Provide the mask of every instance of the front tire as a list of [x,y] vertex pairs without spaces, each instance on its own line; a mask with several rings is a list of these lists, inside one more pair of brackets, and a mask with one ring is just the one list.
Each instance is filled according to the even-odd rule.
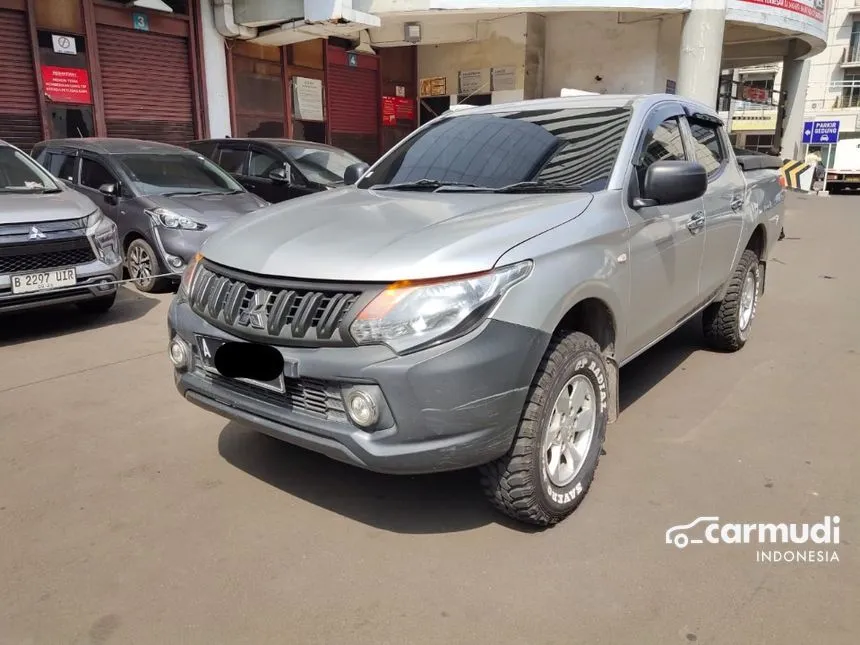
[[577,332],[563,332],[554,336],[532,383],[513,446],[505,456],[481,467],[481,482],[490,502],[503,513],[519,521],[542,526],[554,525],[569,515],[580,505],[593,480],[601,453],[608,419],[608,380],[606,364],[599,345],[587,335]]
[[743,253],[730,280],[725,297],[721,302],[713,303],[703,312],[703,327],[706,341],[712,349],[731,352],[738,351],[746,344],[755,315],[761,286],[761,272],[759,258],[754,251],[747,249]]
[[166,290],[170,283],[169,279],[164,277],[156,277],[161,271],[160,264],[152,246],[141,237],[132,241],[126,252],[126,265],[130,277],[139,291],[146,293],[158,293]]

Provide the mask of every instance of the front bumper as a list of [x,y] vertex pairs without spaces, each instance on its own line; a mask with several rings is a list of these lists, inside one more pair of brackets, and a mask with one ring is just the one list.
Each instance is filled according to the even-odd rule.
[[[0,275],[0,312],[18,311],[52,305],[79,302],[107,296],[116,292],[117,288],[116,282],[122,279],[122,264],[120,260],[113,264],[107,264],[97,260],[76,267],[77,283],[74,287],[15,295],[11,294],[11,278],[7,275]],[[104,284],[105,280],[112,284]]]
[[[218,228],[211,226],[201,231],[177,229],[170,229],[160,226],[152,226],[150,230],[151,239],[154,241],[162,271],[170,272],[180,277],[190,261],[199,250],[202,245]],[[180,263],[175,262],[177,257]]]
[[[327,412],[301,410],[301,395],[292,394],[292,398],[211,374],[202,368],[196,334],[240,341],[207,323],[178,298],[170,305],[169,336],[179,335],[192,349],[192,367],[175,373],[176,387],[188,401],[223,416],[245,423],[266,434],[363,468],[384,473],[414,474],[463,469],[491,461],[507,452],[512,443],[532,378],[550,338],[543,332],[492,319],[469,335],[443,345],[402,357],[383,346],[309,348],[281,347],[277,349],[292,365],[299,378],[290,380],[300,392],[307,385],[321,392],[316,400],[327,399]],[[342,387],[357,384],[377,385],[382,391],[389,421],[380,429],[368,432],[350,423],[336,400]]]

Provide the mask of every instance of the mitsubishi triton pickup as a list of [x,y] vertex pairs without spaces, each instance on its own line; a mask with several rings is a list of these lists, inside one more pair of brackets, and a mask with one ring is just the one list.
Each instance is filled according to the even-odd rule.
[[266,207],[211,235],[187,269],[169,312],[169,352],[179,393],[189,402],[277,438],[378,473],[413,474],[479,467],[488,500],[504,513],[523,522],[551,526],[575,510],[593,481],[608,424],[618,416],[618,369],[700,313],[706,343],[717,351],[737,351],[747,343],[765,284],[767,261],[781,229],[785,194],[775,169],[736,158],[722,121],[713,109],[672,95],[621,96],[593,95],[474,107],[446,113],[413,132],[370,167],[360,163],[347,169],[344,187]]

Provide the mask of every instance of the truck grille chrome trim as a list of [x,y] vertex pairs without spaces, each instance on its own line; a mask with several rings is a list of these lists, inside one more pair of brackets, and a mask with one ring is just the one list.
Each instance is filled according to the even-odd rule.
[[361,288],[347,291],[340,285],[332,287],[319,283],[292,285],[289,280],[264,278],[240,273],[231,269],[223,272],[218,268],[207,264],[198,268],[190,289],[189,302],[194,311],[213,325],[234,334],[265,342],[287,345],[336,345],[351,344],[350,338],[341,337],[339,325],[362,294]]

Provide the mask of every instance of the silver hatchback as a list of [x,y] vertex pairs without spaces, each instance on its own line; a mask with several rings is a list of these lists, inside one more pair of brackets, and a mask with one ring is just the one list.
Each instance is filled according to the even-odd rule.
[[85,311],[96,313],[107,311],[114,303],[117,291],[116,281],[122,277],[122,264],[116,225],[88,198],[66,187],[23,151],[0,140],[0,312],[32,308],[45,305],[74,302]]

